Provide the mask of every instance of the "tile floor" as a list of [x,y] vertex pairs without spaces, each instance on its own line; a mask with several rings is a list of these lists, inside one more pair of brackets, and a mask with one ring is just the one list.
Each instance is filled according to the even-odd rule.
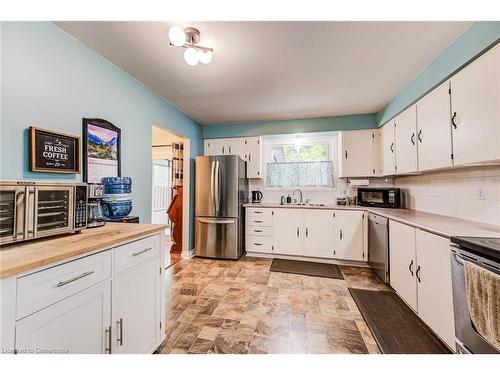
[[345,280],[334,279],[270,272],[271,259],[243,257],[240,261],[225,261],[194,258],[189,260],[182,259],[167,270],[166,327],[167,339],[159,349],[160,353],[231,353],[236,354],[283,353],[379,353],[378,348],[368,328],[348,291],[347,287],[382,290],[388,289],[369,268],[340,266]]

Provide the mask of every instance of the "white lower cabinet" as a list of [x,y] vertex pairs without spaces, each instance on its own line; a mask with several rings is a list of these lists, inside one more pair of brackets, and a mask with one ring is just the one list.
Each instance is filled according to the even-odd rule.
[[302,255],[302,209],[275,209],[273,217],[273,230],[274,252],[278,254],[295,255]]
[[[6,303],[21,308],[21,313],[15,318],[13,312],[8,324],[14,327],[15,343],[14,349],[19,353],[66,353],[85,354],[116,353],[139,354],[152,353],[165,337],[164,326],[164,281],[162,269],[165,249],[162,234],[157,234],[58,265],[35,271],[27,275],[17,275],[17,294],[9,297],[12,301],[8,302],[2,299],[2,304]],[[6,323],[2,318],[2,336]]]
[[259,208],[247,207],[246,212],[247,223],[246,228],[246,251],[253,253],[275,254],[356,261],[367,261],[367,224],[365,211],[351,210],[304,209],[296,208]]
[[366,252],[365,239],[365,222],[364,224],[365,213],[360,211],[335,210],[334,229],[334,235],[335,239],[334,248],[334,258],[346,260],[362,261],[367,259],[365,257]]
[[111,282],[108,281],[59,302],[19,321],[16,326],[16,352],[21,353],[54,353],[92,354],[109,352],[110,342],[110,337],[109,333],[111,312]]
[[450,252],[448,239],[391,220],[389,229],[390,241],[390,284],[398,294],[419,316],[450,348],[454,349],[454,319],[452,293],[451,270]]
[[398,294],[413,310],[417,311],[417,290],[415,274],[416,267],[415,250],[415,229],[416,228],[390,220],[389,224],[390,252],[389,256],[390,266],[390,284]]
[[335,246],[334,239],[334,233],[332,229],[334,218],[334,212],[330,210],[304,210],[303,215],[304,232],[303,253],[304,256],[327,258],[332,258],[334,255]]
[[113,282],[113,317],[112,322],[113,352],[126,354],[141,353],[146,353],[154,351],[157,340],[157,334],[160,327],[159,311],[160,307],[159,293],[160,285],[160,266],[158,260],[153,260],[115,278]]
[[416,231],[417,267],[416,272],[417,280],[418,302],[418,314],[426,324],[434,330],[451,348],[455,347],[455,336],[451,273],[450,246],[448,239],[437,236],[418,229]]

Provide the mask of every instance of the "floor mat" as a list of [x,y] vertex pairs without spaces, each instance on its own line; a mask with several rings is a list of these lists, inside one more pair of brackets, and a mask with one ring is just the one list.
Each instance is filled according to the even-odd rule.
[[387,354],[448,354],[452,352],[441,341],[421,320],[394,292],[388,291],[377,291],[349,288],[349,290],[361,313],[372,333],[382,353]]
[[338,279],[344,279],[342,274],[338,266],[334,264],[330,264],[302,261],[282,259],[274,259],[270,268],[270,272],[279,272],[297,274]]

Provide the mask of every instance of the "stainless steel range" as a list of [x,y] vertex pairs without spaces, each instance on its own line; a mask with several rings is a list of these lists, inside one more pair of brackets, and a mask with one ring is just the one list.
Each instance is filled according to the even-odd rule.
[[[452,244],[451,249],[453,296],[455,323],[455,339],[457,352],[462,353],[489,354],[498,354],[500,351],[487,341],[477,330],[472,321],[468,305],[465,282],[465,262],[471,262],[496,274],[500,275],[500,238],[455,237],[451,238]],[[500,294],[492,297],[500,300]]]

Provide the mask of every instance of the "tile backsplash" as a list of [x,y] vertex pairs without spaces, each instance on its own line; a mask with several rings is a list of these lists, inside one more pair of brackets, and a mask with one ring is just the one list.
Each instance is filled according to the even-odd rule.
[[463,219],[486,223],[500,225],[500,166],[489,166],[485,167],[458,168],[450,170],[426,173],[422,175],[396,177],[394,182],[396,187],[405,189],[406,197],[406,208],[461,218]]

